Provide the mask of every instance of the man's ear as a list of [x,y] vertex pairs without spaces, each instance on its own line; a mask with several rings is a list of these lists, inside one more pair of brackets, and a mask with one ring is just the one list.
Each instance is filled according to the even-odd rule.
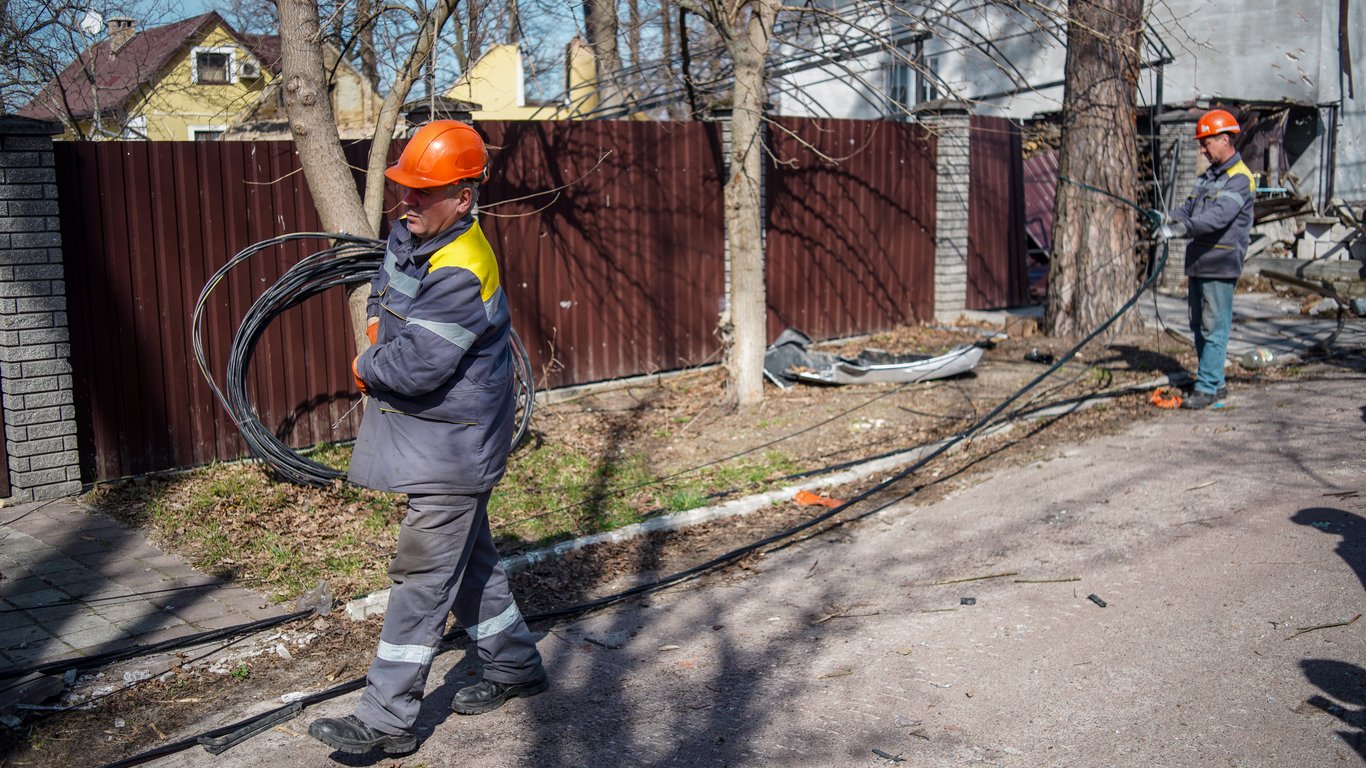
[[462,185],[457,188],[456,197],[459,212],[461,216],[469,213],[473,206],[474,202],[474,191],[469,185]]

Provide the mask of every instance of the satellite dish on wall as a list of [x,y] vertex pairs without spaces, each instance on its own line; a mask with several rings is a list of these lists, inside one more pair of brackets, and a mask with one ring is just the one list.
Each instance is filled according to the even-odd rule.
[[79,23],[80,28],[88,35],[93,37],[101,32],[104,28],[104,21],[101,15],[97,11],[91,10],[87,10],[81,19]]

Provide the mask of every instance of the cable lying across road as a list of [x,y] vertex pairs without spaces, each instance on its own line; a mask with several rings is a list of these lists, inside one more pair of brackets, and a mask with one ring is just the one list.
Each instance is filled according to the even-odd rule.
[[[289,309],[331,288],[369,281],[379,269],[386,249],[382,241],[339,233],[296,233],[268,239],[241,250],[210,277],[197,299],[192,317],[193,349],[199,368],[218,400],[231,415],[253,457],[268,464],[281,478],[299,485],[324,486],[343,477],[344,473],[308,458],[287,446],[262,422],[251,403],[246,378],[255,349],[270,322]],[[205,353],[203,320],[210,294],[232,270],[264,251],[300,240],[331,240],[334,245],[308,256],[291,267],[254,302],[242,320],[230,347],[223,389],[214,379]],[[514,448],[526,437],[534,404],[534,381],[527,351],[514,330],[510,336],[519,412],[513,440]]]
[[[960,433],[940,443],[937,448],[901,471],[852,497],[838,506],[788,528],[722,554],[702,563],[657,580],[576,605],[526,616],[528,623],[557,619],[590,611],[678,584],[798,535],[893,487],[956,446],[990,426],[1006,409],[1067,364],[1089,343],[1108,329],[1134,306],[1161,274],[1167,260],[1169,247],[1163,242],[1159,256],[1143,283],[1119,309],[1042,372]],[[258,715],[108,764],[102,768],[128,768],[202,744],[216,753],[294,716],[304,708],[363,688],[366,678],[359,677]],[[913,489],[834,524],[843,524],[872,515],[914,494],[919,489]],[[448,641],[459,635],[454,630],[443,638]]]

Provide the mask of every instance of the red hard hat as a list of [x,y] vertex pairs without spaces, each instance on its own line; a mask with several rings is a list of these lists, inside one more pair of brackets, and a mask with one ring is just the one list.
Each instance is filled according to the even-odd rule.
[[437,120],[421,126],[408,142],[396,164],[388,168],[384,173],[388,179],[409,188],[415,189],[436,187],[467,180],[483,180],[486,174],[487,156],[484,141],[473,127],[461,122],[450,120]]
[[1223,133],[1239,133],[1241,129],[1236,120],[1231,113],[1221,109],[1216,109],[1206,112],[1197,122],[1195,138],[1199,139]]

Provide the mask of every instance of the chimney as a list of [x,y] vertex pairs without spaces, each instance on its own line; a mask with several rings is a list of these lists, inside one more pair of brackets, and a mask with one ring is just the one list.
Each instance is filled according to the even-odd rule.
[[111,53],[115,53],[132,40],[136,32],[133,19],[126,17],[110,17],[107,23],[107,30],[111,48]]

